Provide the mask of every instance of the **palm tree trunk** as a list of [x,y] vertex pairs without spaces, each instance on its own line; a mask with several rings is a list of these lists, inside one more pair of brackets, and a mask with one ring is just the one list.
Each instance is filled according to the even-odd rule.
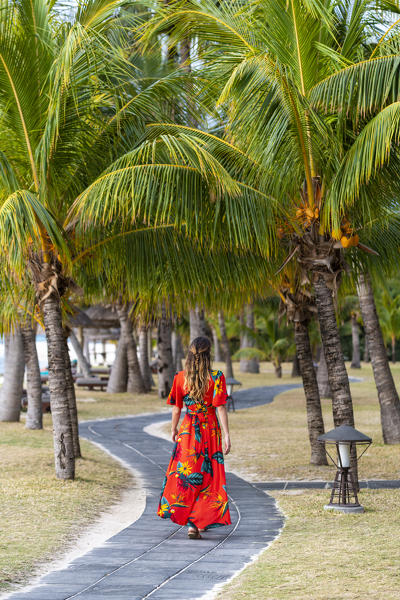
[[352,400],[350,390],[349,382],[340,341],[331,289],[327,287],[325,280],[320,274],[314,285],[316,296],[316,302],[320,327],[323,348],[327,366],[329,382],[332,392],[332,402],[334,423],[336,427],[345,424],[354,426],[354,418]]
[[[326,361],[330,386],[332,393],[332,408],[334,425],[337,427],[344,424],[354,426],[354,417],[352,401],[349,382],[341,346],[335,311],[332,294],[326,283],[325,278],[320,273],[314,283],[315,296],[321,335],[322,344]],[[356,486],[358,487],[358,471],[355,450],[351,457],[351,469]]]
[[166,311],[165,304],[163,304],[161,318],[158,325],[158,338],[157,342],[158,355],[157,360],[158,382],[158,391],[160,399],[168,396],[172,386],[175,371],[174,370],[172,351],[172,326],[171,319],[167,316]]
[[129,317],[127,304],[122,305],[117,305],[117,311],[121,329],[121,336],[126,346],[126,350],[128,369],[128,378],[127,391],[131,393],[146,393],[146,390],[139,364],[136,341],[134,337],[132,322]]
[[59,298],[52,294],[43,301],[42,306],[48,351],[49,377],[49,383],[54,442],[55,463],[56,477],[62,479],[74,479],[75,471],[75,463],[73,439],[68,393],[67,388],[65,338],[63,329],[60,302]]
[[42,386],[40,370],[36,344],[36,331],[32,326],[31,322],[25,322],[21,327],[21,331],[23,340],[24,352],[26,370],[27,392],[27,406],[26,429],[43,429],[42,410]]
[[142,376],[146,391],[147,392],[151,391],[153,380],[149,362],[148,357],[148,327],[142,323],[139,328],[139,358],[140,368]]
[[222,356],[220,344],[216,328],[212,326],[211,327],[213,339],[214,357],[214,361],[217,362],[222,362],[223,358]]
[[227,336],[224,315],[223,311],[218,311],[218,321],[220,330],[221,342],[222,347],[224,352],[225,360],[225,374],[226,378],[232,378],[234,377],[233,373],[233,369],[230,350],[228,337]]
[[115,358],[111,370],[110,377],[107,386],[107,393],[122,393],[127,391],[128,371],[126,346],[122,334],[121,333],[117,344]]
[[239,314],[240,332],[240,347],[242,347],[243,343],[244,330],[246,322],[245,316],[245,312],[244,307],[243,307]]
[[184,358],[184,354],[182,340],[181,336],[176,330],[172,330],[172,348],[173,360],[174,370],[177,372],[181,371],[183,368],[182,362]]
[[364,351],[364,355],[363,358],[364,362],[368,363],[370,362],[370,358],[368,344],[368,339],[365,333]]
[[308,431],[311,450],[311,456],[310,460],[311,464],[320,465],[327,465],[327,459],[324,447],[318,440],[318,436],[325,432],[318,385],[314,367],[307,322],[294,322],[294,333],[296,348],[296,355],[298,359],[306,400],[306,404]]
[[273,359],[273,364],[276,377],[278,378],[282,378],[282,368],[281,363],[279,359],[275,359],[274,361]]
[[400,403],[399,399],[390,368],[386,350],[374,300],[372,284],[368,275],[360,275],[357,286],[361,310],[375,382],[377,389],[380,406],[382,430],[384,442],[388,444],[400,443]]
[[88,363],[91,364],[90,353],[89,340],[89,336],[84,334],[83,335],[83,340],[82,344],[83,350],[84,355]]
[[75,389],[72,374],[71,364],[68,345],[68,336],[70,332],[69,328],[65,327],[65,335],[64,339],[65,343],[65,353],[66,385],[72,430],[74,454],[75,458],[81,458],[81,453],[79,437],[78,412],[77,409]]
[[320,398],[332,399],[332,393],[329,382],[327,366],[323,346],[321,346],[320,357],[317,373],[317,380]]
[[394,335],[392,335],[391,340],[391,360],[394,365],[396,362],[396,339]]
[[4,376],[3,385],[1,389],[0,404],[0,421],[18,422],[20,418],[22,391],[23,393],[23,382],[25,366],[23,341],[19,326],[15,331],[4,336],[5,347]]
[[190,342],[197,337],[206,336],[207,331],[206,330],[206,323],[204,315],[204,310],[197,305],[196,305],[195,309],[190,309],[189,313],[190,327]]
[[[255,373],[259,373],[259,361],[255,358],[240,358],[240,371],[243,372]],[[245,306],[245,325],[247,329],[253,331],[254,329],[254,315],[253,306],[249,304]],[[247,348],[251,348],[255,346],[255,342],[246,329],[245,329],[242,336],[241,345],[241,349]]]
[[299,361],[298,356],[296,351],[292,363],[292,367],[291,376],[292,378],[299,377],[301,374]]
[[91,366],[84,354],[83,349],[78,339],[73,330],[74,329],[69,329],[69,337],[71,341],[72,346],[77,356],[78,362],[78,368],[79,372],[83,374],[85,378],[91,376]]
[[352,314],[351,317],[352,341],[352,357],[351,368],[361,368],[360,355],[360,347],[359,328],[356,314]]

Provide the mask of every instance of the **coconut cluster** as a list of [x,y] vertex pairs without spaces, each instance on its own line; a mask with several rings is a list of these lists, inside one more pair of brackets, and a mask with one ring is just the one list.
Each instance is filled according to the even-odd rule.
[[340,228],[338,229],[333,229],[331,233],[333,239],[340,241],[343,248],[356,247],[359,243],[359,237],[358,235],[351,226],[349,221],[346,219],[344,219]]

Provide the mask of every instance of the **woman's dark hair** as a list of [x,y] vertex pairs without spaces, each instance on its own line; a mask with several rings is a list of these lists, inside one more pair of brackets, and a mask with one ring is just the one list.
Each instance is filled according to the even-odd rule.
[[191,342],[185,365],[185,379],[184,384],[185,390],[195,401],[201,401],[208,389],[210,376],[211,358],[211,345],[210,340],[206,337],[201,336],[196,338]]

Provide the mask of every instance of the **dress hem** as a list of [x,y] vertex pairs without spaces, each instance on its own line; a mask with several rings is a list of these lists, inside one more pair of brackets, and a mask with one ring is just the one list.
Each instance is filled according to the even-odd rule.
[[[178,525],[185,526],[195,525],[193,522],[188,519],[185,523],[179,522],[176,520],[170,515],[158,515],[160,518],[165,519],[169,519],[173,522]],[[213,523],[209,525],[204,527],[199,528],[205,530],[209,529],[213,529],[218,527],[227,526],[231,525],[231,523]]]

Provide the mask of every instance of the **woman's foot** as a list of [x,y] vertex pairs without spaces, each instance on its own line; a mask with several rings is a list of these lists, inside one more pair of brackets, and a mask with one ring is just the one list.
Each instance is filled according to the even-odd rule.
[[189,527],[188,532],[188,537],[191,539],[202,539],[202,537],[197,527]]

